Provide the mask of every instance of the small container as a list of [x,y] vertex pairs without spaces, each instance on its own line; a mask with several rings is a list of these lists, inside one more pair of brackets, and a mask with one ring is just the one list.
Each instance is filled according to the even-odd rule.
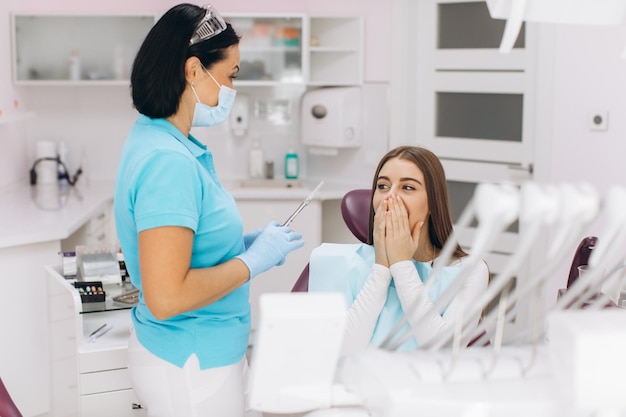
[[268,179],[274,179],[274,162],[272,161],[266,161],[265,164],[265,178]]
[[254,141],[253,147],[250,151],[249,162],[249,177],[255,179],[264,177],[264,172],[263,151],[260,147],[258,141]]
[[285,156],[285,163],[284,167],[285,171],[285,179],[297,179],[299,175],[299,158],[297,153],[291,148]]

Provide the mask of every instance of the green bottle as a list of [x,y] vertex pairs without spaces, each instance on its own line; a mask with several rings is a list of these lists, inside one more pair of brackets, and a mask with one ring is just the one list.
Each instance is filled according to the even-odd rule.
[[285,179],[297,179],[299,172],[299,161],[298,154],[291,148],[285,156],[285,162],[284,166],[285,172]]

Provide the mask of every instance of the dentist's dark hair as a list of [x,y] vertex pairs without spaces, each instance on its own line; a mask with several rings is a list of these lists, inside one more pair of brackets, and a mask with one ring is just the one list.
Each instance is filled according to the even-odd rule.
[[[429,238],[435,248],[441,249],[452,233],[453,228],[449,203],[447,183],[444,169],[438,157],[428,149],[416,146],[400,146],[387,152],[379,162],[374,175],[372,189],[372,196],[374,195],[381,169],[391,159],[398,159],[410,161],[423,172],[430,215],[428,216]],[[373,199],[370,203],[369,224],[369,243],[373,245],[373,232],[374,210]],[[462,257],[467,255],[458,244],[452,256]]]
[[186,87],[185,70],[185,61],[192,56],[196,56],[208,71],[216,63],[226,58],[226,48],[239,43],[240,38],[229,23],[224,31],[209,39],[190,45],[189,42],[195,30],[206,13],[206,9],[192,4],[184,3],[172,7],[159,19],[146,36],[135,58],[130,77],[133,106],[142,114],[151,118],[163,118],[168,117],[177,112],[181,96]]

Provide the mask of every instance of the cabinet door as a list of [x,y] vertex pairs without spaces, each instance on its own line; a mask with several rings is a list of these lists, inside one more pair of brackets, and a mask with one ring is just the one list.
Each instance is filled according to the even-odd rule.
[[81,396],[81,416],[98,417],[142,417],[147,415],[145,409],[139,407],[139,402],[132,390],[128,389],[97,394],[85,395]]
[[294,15],[274,16],[266,15],[250,16],[233,14],[225,16],[241,37],[240,46],[240,70],[237,76],[237,85],[275,85],[281,83],[305,83],[303,60],[303,31],[305,30],[304,19],[303,15]]
[[431,0],[418,3],[418,23],[424,34],[417,42],[417,58],[418,66],[416,100],[418,119],[416,127],[416,137],[442,158],[450,158],[474,161],[487,161],[528,168],[532,165],[534,122],[533,112],[535,96],[534,86],[533,32],[523,29],[512,53],[503,55],[497,51],[504,28],[504,21],[490,18],[486,2],[473,0]]
[[363,46],[364,30],[362,17],[332,17],[327,16],[323,17],[310,17],[309,56],[309,85],[358,85],[363,83]]
[[34,85],[80,83],[85,84],[128,85],[129,73],[134,57],[141,43],[156,20],[154,15],[86,15],[14,14],[12,18],[13,40],[13,75],[15,84],[30,84]]

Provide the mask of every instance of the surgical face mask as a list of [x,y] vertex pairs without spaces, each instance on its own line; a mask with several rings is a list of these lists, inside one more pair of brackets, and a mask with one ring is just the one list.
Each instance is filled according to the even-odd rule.
[[200,100],[192,84],[191,88],[197,100],[194,111],[192,126],[213,126],[224,122],[227,118],[234,104],[236,94],[236,90],[230,88],[219,84],[211,74],[206,70],[205,70],[211,78],[220,88],[217,105],[213,107],[200,102]]

